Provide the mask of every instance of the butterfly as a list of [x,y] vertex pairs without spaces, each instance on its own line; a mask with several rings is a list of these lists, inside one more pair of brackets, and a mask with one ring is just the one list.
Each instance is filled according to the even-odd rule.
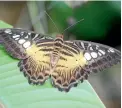
[[83,80],[88,79],[89,74],[93,72],[103,71],[103,70],[116,64],[120,62],[121,58],[121,54],[120,51],[108,46],[96,43],[85,41],[78,40],[66,41],[63,40],[63,35],[60,34],[55,37],[57,38],[54,39],[50,37],[30,31],[21,29],[13,29],[7,28],[9,29],[1,29],[0,32],[0,39],[1,43],[5,48],[8,53],[14,58],[19,59],[18,67],[19,66],[20,67],[20,71],[22,71],[25,77],[27,77],[29,83],[32,84],[36,85],[40,85],[44,84],[46,80],[50,78],[51,84],[55,87],[59,89],[59,91],[63,91],[67,92],[69,91],[71,87],[75,87],[77,86],[79,82],[83,82]]

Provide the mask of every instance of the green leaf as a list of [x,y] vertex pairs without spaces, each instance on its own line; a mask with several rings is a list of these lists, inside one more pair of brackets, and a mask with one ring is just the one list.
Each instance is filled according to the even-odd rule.
[[12,28],[12,26],[8,24],[3,22],[3,21],[0,20],[0,28]]
[[[18,67],[17,66],[18,60],[16,60],[10,57],[5,51],[3,47],[0,47],[0,106],[2,106],[2,105],[6,108],[57,108],[55,107],[62,108],[105,108],[105,107],[95,92],[91,86],[88,82],[89,81],[83,81],[85,82],[81,84],[80,83],[78,87],[74,88],[71,89],[70,92],[67,93],[58,91],[57,89],[52,87],[49,81],[49,79],[44,85],[40,86],[37,86],[29,85],[27,79],[24,77],[22,72],[20,72]],[[6,25],[6,27],[12,27],[8,25],[2,22],[2,24],[0,21],[0,26],[1,28]]]

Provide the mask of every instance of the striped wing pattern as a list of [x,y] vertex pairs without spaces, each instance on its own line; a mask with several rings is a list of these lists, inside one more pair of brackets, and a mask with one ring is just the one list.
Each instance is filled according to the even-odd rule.
[[111,47],[104,45],[92,42],[84,41],[76,41],[70,42],[70,41],[66,43],[70,44],[68,45],[72,47],[74,45],[78,47],[79,50],[80,48],[80,51],[83,51],[83,54],[88,63],[89,64],[85,65],[84,69],[89,72],[95,72],[95,73],[99,71],[103,71],[105,69],[118,63],[121,61],[121,55],[120,51],[117,50]]
[[69,91],[72,86],[77,86],[77,85],[79,81],[83,82],[84,79],[88,79],[88,77],[91,72],[96,72],[94,73],[101,71],[120,62],[121,60],[121,55],[119,51],[113,48],[100,44],[91,42],[81,41],[65,41],[64,45],[63,45],[60,59],[54,71],[54,73],[58,73],[53,76],[52,77],[52,82],[56,88],[57,86],[60,91]]
[[[43,84],[48,77],[49,77],[50,63],[50,54],[52,49],[52,46],[50,46],[47,48],[46,44],[45,46],[43,45],[41,46],[40,44],[39,47],[35,45],[32,45],[31,48],[27,49],[26,52],[29,57],[27,59],[21,60],[18,66],[19,66],[21,71],[23,71],[25,76],[27,77],[30,84]],[[47,51],[49,50],[47,49],[50,48],[51,50]]]
[[51,50],[47,51],[47,47],[51,44],[43,44],[45,43],[53,41],[52,39],[42,36],[44,35],[36,34],[36,33],[25,30],[19,29],[4,29],[0,30],[0,40],[1,40],[3,45],[9,54],[13,57],[17,59],[20,59],[20,61],[18,65],[20,67],[20,71],[22,71],[25,77],[26,76],[27,78],[29,83],[36,84],[43,84],[48,77],[49,75],[49,65],[50,61],[49,54],[50,53],[52,49],[51,46],[48,48],[51,48]]
[[61,50],[60,54],[60,58],[58,62],[54,71],[53,70],[54,75],[52,75],[52,84],[56,87],[61,91],[65,91],[68,92],[72,86],[77,86],[78,82],[81,81],[82,83],[84,76],[85,78],[85,75],[83,71],[80,70],[84,69],[81,67],[84,67],[87,63],[87,62],[83,55],[83,51],[80,51],[77,46],[70,47],[69,45],[64,43],[64,44]]
[[[120,55],[121,55],[119,51],[113,48],[100,44],[91,42],[83,41],[64,41],[59,39],[61,38],[57,38],[56,40],[53,39],[40,34],[37,34],[33,32],[25,30],[19,29],[4,29],[0,30],[0,41],[5,48],[8,53],[13,57],[18,59],[21,61],[17,64],[20,68],[20,72],[21,70],[26,78],[27,77],[29,83],[32,84],[43,84],[50,76],[52,85],[62,91],[68,92],[72,86],[76,87],[79,82],[83,82],[83,80],[88,78],[88,76],[91,72],[95,72],[101,71],[120,62],[121,58]],[[52,67],[52,59],[51,59],[54,55],[58,58],[55,66]]]
[[28,57],[26,53],[26,49],[32,45],[34,41],[31,40],[35,38],[38,36],[42,37],[44,37],[40,35],[33,32],[27,31],[28,30],[16,29],[1,29],[0,32],[0,40],[4,46],[7,52],[9,52],[10,55],[15,58],[20,59],[24,59]]

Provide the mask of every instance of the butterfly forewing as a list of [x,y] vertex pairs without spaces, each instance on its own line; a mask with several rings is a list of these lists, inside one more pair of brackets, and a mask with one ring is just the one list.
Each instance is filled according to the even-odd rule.
[[108,46],[96,43],[83,41],[71,41],[73,42],[68,41],[66,42],[69,46],[73,46],[73,45],[77,46],[80,51],[83,52],[83,55],[86,60],[87,60],[88,64],[86,65],[85,65],[84,69],[89,72],[96,72],[104,70],[104,69],[114,65],[120,62],[121,60],[121,56],[120,51],[117,50]]
[[1,29],[0,32],[0,40],[6,49],[9,54],[13,57],[19,59],[24,59],[28,57],[26,53],[26,49],[28,48],[33,44],[34,44],[35,39],[40,36],[41,37],[40,35],[33,32],[27,31],[28,30],[16,29]]

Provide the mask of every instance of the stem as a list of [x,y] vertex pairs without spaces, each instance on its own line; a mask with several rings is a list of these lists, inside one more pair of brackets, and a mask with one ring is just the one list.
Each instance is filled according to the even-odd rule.
[[39,13],[38,8],[36,2],[37,1],[29,1],[28,0],[27,5],[29,12],[32,24],[35,32],[44,34],[45,32],[43,25],[40,20],[40,18],[38,21],[37,17]]

